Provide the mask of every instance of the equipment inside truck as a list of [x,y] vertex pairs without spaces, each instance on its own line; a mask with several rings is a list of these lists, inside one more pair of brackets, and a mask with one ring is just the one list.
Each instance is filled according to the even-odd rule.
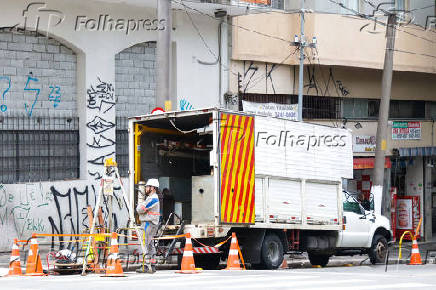
[[[193,182],[209,179],[212,185],[212,170],[210,164],[210,152],[213,148],[212,113],[206,113],[175,118],[156,118],[135,123],[134,127],[135,133],[135,177],[135,185],[141,180],[152,178],[159,178],[161,191],[163,195],[163,218],[165,222],[171,212],[175,212],[187,223],[191,223]],[[199,194],[205,193],[203,187],[197,190]],[[137,198],[137,193],[135,193],[135,203]]]

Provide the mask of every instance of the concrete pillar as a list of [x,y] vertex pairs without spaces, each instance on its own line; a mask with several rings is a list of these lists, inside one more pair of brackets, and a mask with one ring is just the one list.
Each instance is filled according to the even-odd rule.
[[78,95],[82,97],[78,101],[78,108],[80,127],[80,179],[99,180],[103,174],[103,165],[106,158],[115,158],[115,144],[116,140],[115,129],[115,103],[116,105],[114,82],[115,84],[115,61],[113,55],[106,55],[102,54],[97,51],[90,51],[83,55],[78,56]]

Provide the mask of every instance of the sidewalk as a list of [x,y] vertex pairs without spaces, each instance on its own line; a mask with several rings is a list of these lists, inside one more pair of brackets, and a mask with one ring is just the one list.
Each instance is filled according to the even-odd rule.
[[[329,261],[328,266],[348,266],[371,265],[367,255],[355,255],[353,256],[332,256]],[[288,262],[289,268],[310,268],[311,266],[306,253],[301,254],[285,255]],[[422,260],[423,264],[428,250],[430,250],[427,263],[436,263],[436,242],[423,242],[418,244]],[[389,264],[397,264],[399,252],[398,243],[394,243],[390,248],[389,257]],[[402,257],[399,263],[407,263],[409,259],[411,250],[411,242],[407,242],[402,244]],[[10,256],[10,252],[2,252],[0,255],[0,268],[8,268]],[[43,262],[45,266],[46,256],[49,249],[41,249],[41,258]],[[24,258],[26,255],[20,248],[20,253],[22,266],[25,262]],[[173,265],[161,265],[165,268],[171,267]]]

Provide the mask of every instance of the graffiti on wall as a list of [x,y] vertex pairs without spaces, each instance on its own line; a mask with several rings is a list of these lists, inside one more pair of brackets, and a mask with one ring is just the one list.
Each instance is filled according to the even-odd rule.
[[46,209],[49,204],[52,201],[51,194],[43,193],[40,187],[35,184],[24,184],[25,189],[14,192],[8,192],[4,185],[0,185],[0,227],[10,224],[13,225],[14,231],[21,237],[26,232],[44,232],[47,228],[41,216],[31,214],[32,209]]
[[[53,186],[50,187],[50,193],[53,197],[54,205],[56,209],[54,215],[47,216],[50,226],[50,233],[55,234],[82,234],[84,229],[89,229],[89,222],[87,210],[87,206],[90,205],[95,206],[96,202],[96,188],[93,186],[85,186],[82,190],[75,187],[69,188],[64,191],[57,189]],[[113,222],[112,226],[112,230],[116,230],[121,225],[119,215],[127,206],[123,200],[120,191],[120,187],[114,187],[114,198],[112,218]],[[52,247],[56,247],[56,242],[59,242],[59,248],[63,248],[64,244],[63,241],[73,241],[72,237],[65,239],[61,236],[57,238],[53,237],[52,240]],[[102,209],[104,221],[108,221],[109,209],[107,201],[103,195],[103,204]],[[121,215],[126,218],[127,216],[127,211]],[[122,225],[128,225],[123,223]]]
[[179,101],[180,111],[182,111],[193,110],[194,108],[191,103],[187,100],[186,99],[182,99]]
[[253,61],[243,61],[243,73],[240,79],[238,79],[238,85],[240,92],[244,93],[248,93],[250,89],[251,89],[263,82],[265,82],[265,93],[268,93],[268,89],[270,86],[272,90],[270,93],[276,94],[276,89],[273,76],[273,72],[280,66],[277,64],[269,64],[267,63],[263,64],[265,70],[261,70],[259,66],[255,65]]
[[11,81],[10,77],[6,76],[0,76],[0,81],[5,80],[6,80],[7,84],[7,87],[3,88],[2,86],[2,101],[0,106],[0,110],[1,112],[5,112],[7,111],[7,107],[5,103],[6,94],[8,93],[11,87]]
[[112,84],[103,81],[99,78],[97,78],[98,82],[87,90],[87,107],[91,112],[89,120],[87,124],[88,132],[88,139],[87,146],[92,152],[88,161],[90,168],[88,172],[90,179],[99,180],[103,169],[104,159],[116,156],[115,155],[115,145],[116,143],[111,134],[116,125],[112,121],[114,108],[116,103],[115,99],[114,88]]
[[[41,92],[41,88],[37,86],[39,86],[39,82],[40,80],[36,77],[29,75],[23,88],[24,94],[25,99],[27,100],[24,104],[24,108],[28,116],[28,117],[32,117],[33,111],[39,99]],[[7,96],[12,88],[11,77],[7,76],[0,76],[0,91],[2,95],[0,109],[1,112],[7,112],[8,108],[5,102]],[[47,98],[49,102],[53,102],[54,109],[58,107],[61,101],[61,87],[52,85],[49,86],[50,91]]]
[[[17,185],[0,185],[0,232],[7,234],[7,238],[0,241],[0,250],[8,249],[14,238],[25,239],[29,238],[32,233],[71,234],[78,234],[82,233],[89,228],[89,223],[87,211],[87,206],[95,207],[96,202],[96,198],[99,188],[82,181],[78,181],[72,184],[58,183],[54,184],[46,183],[19,184]],[[128,219],[127,205],[123,199],[121,189],[117,184],[114,188],[114,199],[113,204],[112,225],[113,229],[127,225]],[[54,249],[62,249],[67,243],[64,242],[75,240],[73,238],[56,237],[51,239],[51,247]],[[102,207],[103,217],[107,223],[109,210],[107,200],[103,197]]]
[[[303,87],[307,89],[306,92],[307,95],[326,96],[331,96],[334,94],[339,97],[346,97],[350,95],[350,90],[344,85],[343,81],[335,78],[333,68],[329,68],[329,74],[327,80],[322,71],[314,66],[307,66],[307,76],[305,79],[306,84]],[[321,78],[322,82],[319,81]]]

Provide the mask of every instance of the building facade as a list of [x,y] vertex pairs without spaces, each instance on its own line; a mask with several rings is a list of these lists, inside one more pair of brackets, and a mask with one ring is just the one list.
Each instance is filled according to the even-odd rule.
[[[14,238],[27,239],[33,232],[56,233],[80,233],[88,224],[86,206],[94,206],[105,158],[116,158],[122,177],[128,176],[127,117],[150,113],[156,106],[156,51],[157,33],[168,19],[157,19],[156,0],[138,1],[62,1],[47,0],[43,3],[19,0],[2,4],[0,24],[0,87],[2,94],[0,101],[0,230],[6,238],[0,239],[0,250],[8,250]],[[172,43],[171,75],[172,109],[183,110],[220,105],[220,92],[228,90],[220,64],[227,60],[227,29],[226,18],[243,8],[225,9],[227,16],[215,18],[214,11],[228,7],[195,0],[188,6],[181,5],[179,1],[173,1],[171,25]],[[114,209],[114,227],[126,226],[128,217],[119,188],[114,188],[118,202]],[[104,212],[106,217],[109,211],[106,205]]]
[[[378,113],[381,91],[381,82],[385,51],[386,11],[394,8],[398,14],[399,24],[396,28],[396,38],[394,56],[394,66],[387,146],[388,157],[385,166],[385,188],[395,188],[399,200],[407,200],[407,210],[402,208],[405,203],[401,202],[402,219],[407,216],[408,225],[394,221],[400,229],[405,229],[412,223],[416,227],[418,219],[423,216],[422,234],[429,241],[436,230],[436,205],[433,200],[436,179],[434,147],[435,137],[434,117],[436,113],[436,33],[434,21],[435,10],[434,1],[396,1],[395,6],[383,4],[374,10],[381,1],[351,1],[305,1],[305,8],[310,10],[305,15],[305,36],[309,43],[316,37],[316,47],[305,47],[303,101],[303,117],[305,121],[344,127],[352,130],[355,177],[347,183],[349,190],[360,192],[368,199],[371,186]],[[228,106],[243,111],[242,101],[294,104],[298,101],[299,50],[293,45],[294,37],[300,37],[300,16],[298,12],[300,1],[284,1],[283,10],[263,14],[238,16],[233,21],[230,87]],[[383,206],[386,213],[392,201],[386,199]],[[365,14],[374,16],[361,17]]]

